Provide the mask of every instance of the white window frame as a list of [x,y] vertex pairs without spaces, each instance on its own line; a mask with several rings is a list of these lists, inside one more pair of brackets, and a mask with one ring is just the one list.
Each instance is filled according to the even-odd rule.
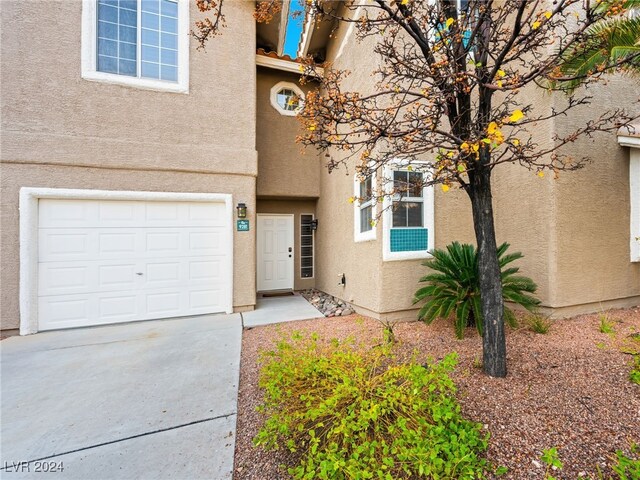
[[[423,188],[423,227],[407,227],[410,228],[426,228],[428,232],[427,250],[402,252],[392,252],[390,248],[390,231],[393,227],[393,199],[389,194],[384,194],[383,207],[383,261],[395,261],[421,259],[425,259],[433,257],[428,252],[434,249],[435,245],[435,226],[434,203],[434,186],[427,186]],[[397,161],[389,164],[384,167],[383,179],[384,183],[384,192],[388,193],[393,191],[393,171],[410,171],[408,163],[406,162]],[[412,201],[412,197],[406,197],[402,199],[408,201]],[[428,174],[422,171],[423,175]]]
[[631,262],[640,262],[640,148],[631,149],[630,168],[630,231],[631,235],[630,242],[630,258]]
[[[304,93],[301,88],[296,85],[297,84],[291,82],[281,81],[272,87],[270,93],[270,100],[272,107],[278,111],[281,115],[290,116],[295,116],[302,110],[305,97]],[[294,110],[285,110],[278,104],[277,99],[277,95],[281,90],[286,88],[294,91],[300,100],[300,106]]]
[[640,262],[640,137],[636,135],[627,135],[618,133],[618,141],[621,146],[629,147],[629,172],[630,194],[630,262]]
[[298,278],[301,280],[310,280],[315,278],[316,268],[316,252],[315,245],[316,247],[315,231],[311,229],[312,243],[312,266],[311,266],[313,274],[311,277],[302,277],[302,247],[303,249],[302,240],[302,216],[311,216],[312,220],[316,220],[315,214],[311,213],[301,213],[300,216],[300,223],[299,221],[300,231],[299,237],[298,239],[300,244],[299,251],[299,256],[300,262],[298,274]]
[[[173,82],[147,78],[142,78],[97,71],[97,0],[83,0],[82,7],[81,71],[81,77],[87,80],[151,90],[187,94],[189,90],[189,10],[190,0],[177,0],[178,6],[178,82]],[[140,21],[138,21],[138,40],[137,44],[138,52],[136,63],[140,63]],[[141,0],[138,0],[138,11],[140,17],[141,7]]]
[[358,177],[358,175],[354,175],[354,227],[354,241],[357,243],[361,242],[372,241],[376,239],[377,222],[371,229],[365,232],[360,232],[361,220],[361,209],[372,205],[372,217],[375,221],[377,214],[377,202],[375,193],[376,185],[376,172],[371,173],[372,197],[369,201],[362,204],[359,202],[360,190],[360,186],[362,182]]

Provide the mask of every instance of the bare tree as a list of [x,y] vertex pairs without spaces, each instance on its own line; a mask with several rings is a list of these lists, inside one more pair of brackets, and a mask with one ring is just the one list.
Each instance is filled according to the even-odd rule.
[[[565,59],[588,44],[591,49],[597,40],[589,36],[590,26],[624,11],[624,1],[558,0],[501,0],[353,0],[341,2],[306,0],[306,14],[355,24],[364,55],[377,56],[378,64],[371,94],[343,88],[349,73],[326,66],[318,89],[308,93],[300,118],[305,128],[297,141],[327,152],[329,171],[341,165],[356,165],[356,172],[363,180],[399,158],[423,174],[423,186],[440,184],[445,191],[457,185],[470,197],[479,259],[479,274],[483,320],[483,365],[488,376],[503,377],[507,374],[503,300],[494,224],[491,180],[493,169],[504,163],[517,163],[542,175],[578,169],[589,159],[569,157],[565,147],[581,137],[612,131],[633,120],[632,115],[619,109],[597,112],[592,119],[566,135],[554,135],[552,145],[538,145],[529,128],[569,114],[576,107],[588,105],[592,99],[587,93],[572,93],[560,108],[541,108],[529,102],[526,92],[534,88],[563,89],[579,76],[582,84],[597,82],[604,74],[621,69],[638,55],[613,58],[607,56],[594,68],[571,75],[561,68]],[[277,7],[277,1],[259,3],[255,17],[263,22]],[[309,60],[304,74],[318,79],[314,64]],[[197,35],[203,45],[209,36],[201,31]],[[224,0],[217,0],[218,13]]]

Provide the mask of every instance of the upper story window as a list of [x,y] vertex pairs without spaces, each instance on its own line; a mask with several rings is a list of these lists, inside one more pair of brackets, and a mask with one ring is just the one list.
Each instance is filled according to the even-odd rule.
[[376,238],[375,222],[376,214],[376,198],[374,194],[374,190],[376,181],[375,173],[364,179],[359,179],[356,175],[354,179],[354,196],[356,200],[354,202],[354,227],[355,233],[354,240],[357,242],[372,240]]
[[272,87],[270,96],[272,106],[283,115],[294,116],[302,109],[304,100],[304,94],[300,88],[296,84],[288,82],[280,82]]
[[433,186],[425,187],[425,173],[413,170],[410,166],[392,165],[385,170],[386,191],[393,194],[389,198],[385,198],[385,210],[383,218],[384,245],[383,260],[401,260],[427,258],[429,250],[434,249],[434,199]]
[[189,45],[188,30],[188,0],[83,0],[82,76],[86,79],[159,90],[187,93],[188,89],[188,49]]

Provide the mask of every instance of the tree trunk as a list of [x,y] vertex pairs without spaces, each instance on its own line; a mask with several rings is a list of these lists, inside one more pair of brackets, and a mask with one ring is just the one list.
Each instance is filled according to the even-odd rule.
[[494,377],[505,377],[507,373],[506,360],[506,346],[504,320],[504,306],[502,294],[501,274],[498,258],[493,213],[490,176],[491,172],[489,168],[479,165],[470,176],[470,183],[468,191],[471,200],[475,233],[478,246],[479,278],[483,319],[483,363],[485,374]]

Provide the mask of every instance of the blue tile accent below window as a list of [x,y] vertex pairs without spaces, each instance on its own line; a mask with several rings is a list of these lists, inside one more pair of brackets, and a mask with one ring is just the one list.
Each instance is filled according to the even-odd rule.
[[393,252],[421,251],[426,251],[428,248],[428,229],[420,228],[402,228],[398,229],[390,229],[390,251]]

